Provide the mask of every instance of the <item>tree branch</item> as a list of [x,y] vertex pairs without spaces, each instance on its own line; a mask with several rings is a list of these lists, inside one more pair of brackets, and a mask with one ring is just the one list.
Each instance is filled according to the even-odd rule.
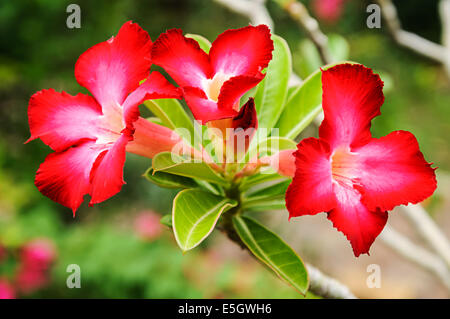
[[391,0],[376,0],[379,4],[389,32],[395,41],[400,45],[428,58],[445,65],[446,57],[447,53],[445,47],[441,45],[428,40],[415,34],[402,29],[400,21],[398,17],[396,8]]
[[232,11],[244,16],[248,17],[252,25],[264,24],[268,26],[273,31],[274,26],[272,19],[269,14],[265,5],[265,0],[213,0],[216,2],[227,8]]
[[294,0],[275,0],[294,20],[306,33],[309,39],[313,42],[317,49],[322,60],[323,64],[328,64],[333,62],[331,55],[328,48],[328,39],[326,35],[320,30],[318,21],[312,17],[311,17],[307,9],[301,2]]
[[425,249],[415,244],[405,237],[393,229],[388,225],[386,225],[379,238],[388,246],[400,255],[419,266],[425,269],[437,277],[444,286],[450,291],[450,273],[445,263],[440,258],[429,252]]
[[446,264],[450,270],[450,245],[446,237],[422,206],[420,204],[416,205],[401,206],[403,210],[406,214],[405,215],[410,221],[414,227],[424,240],[426,240],[428,244],[439,256]]
[[348,287],[342,284],[336,280],[323,274],[322,272],[310,264],[306,264],[310,280],[310,285],[309,290],[316,295],[331,299],[357,299],[351,292]]
[[446,50],[444,65],[445,65],[447,73],[450,78],[450,0],[441,0],[439,4],[439,10],[442,26],[442,43]]

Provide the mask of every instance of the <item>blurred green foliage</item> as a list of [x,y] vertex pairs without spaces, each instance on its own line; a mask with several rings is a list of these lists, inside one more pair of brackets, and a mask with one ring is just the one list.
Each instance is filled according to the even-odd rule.
[[[153,209],[161,213],[168,213],[176,191],[163,190],[152,185],[141,176],[149,166],[149,159],[128,156],[125,171],[126,184],[119,195],[93,208],[82,207],[74,220],[70,211],[41,195],[33,185],[35,171],[51,149],[37,141],[23,145],[28,136],[27,105],[29,97],[36,91],[51,87],[59,91],[64,90],[72,94],[87,91],[76,83],[73,73],[75,63],[79,55],[91,46],[108,38],[115,33],[125,21],[132,19],[148,31],[154,41],[161,32],[169,28],[181,28],[187,33],[200,34],[211,40],[226,29],[244,26],[247,20],[207,0],[172,0],[130,1],[121,0],[77,1],[81,8],[81,29],[67,29],[66,24],[66,6],[74,1],[33,0],[11,1],[2,0],[0,6],[0,240],[13,246],[36,237],[48,237],[55,241],[59,252],[58,261],[54,268],[51,286],[30,297],[119,297],[151,298],[222,297],[300,297],[253,261],[221,258],[207,242],[199,250],[182,255],[168,230],[159,240],[151,242],[142,241],[134,234],[131,224],[134,215],[143,209]],[[349,1],[343,16],[337,25],[322,25],[325,32],[340,35],[331,37],[338,59],[344,57],[365,64],[380,73],[389,86],[381,116],[374,121],[374,135],[381,136],[398,129],[411,130],[417,137],[427,160],[432,161],[443,170],[450,170],[449,142],[450,130],[450,84],[441,67],[428,60],[396,46],[387,36],[384,30],[368,30],[365,25],[365,1]],[[281,8],[269,1],[268,6],[275,22],[276,33],[287,39],[294,56],[294,70],[304,77],[316,69],[317,62],[302,32]],[[435,1],[417,1],[397,2],[404,27],[435,41],[439,41],[439,25]],[[73,263],[80,264],[82,272],[82,289],[66,289],[66,266]]]

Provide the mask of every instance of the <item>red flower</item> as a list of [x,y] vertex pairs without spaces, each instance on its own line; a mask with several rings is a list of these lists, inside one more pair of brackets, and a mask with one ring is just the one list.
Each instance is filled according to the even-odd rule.
[[294,153],[296,170],[293,180],[286,193],[286,205],[291,217],[316,214],[322,212],[327,212],[329,218],[337,229],[344,233],[352,245],[355,256],[368,252],[371,245],[386,224],[388,211],[399,205],[419,202],[432,195],[437,186],[434,170],[424,159],[416,139],[411,133],[404,131],[396,131],[380,138],[372,138],[370,130],[371,120],[380,114],[380,108],[384,100],[382,90],[383,84],[378,75],[361,65],[343,64],[330,68],[322,73],[324,119],[319,129],[319,138],[307,138],[299,143]]
[[272,57],[273,43],[270,37],[270,29],[264,25],[255,26],[251,26],[227,31],[218,36],[212,44],[209,54],[205,53],[195,40],[184,37],[180,29],[172,29],[163,34],[156,40],[152,49],[152,62],[164,68],[175,81],[179,84],[183,91],[184,97],[195,118],[203,124],[210,121],[234,117],[239,114],[239,100],[244,93],[258,84],[265,76],[261,71],[267,66]]
[[[89,89],[93,96],[80,94],[73,96],[64,92],[60,93],[52,89],[39,91],[31,97],[28,112],[31,135],[30,140],[39,138],[54,150],[41,165],[36,175],[35,184],[42,193],[57,202],[72,209],[74,213],[82,202],[85,194],[91,194],[90,205],[104,201],[119,192],[123,184],[123,169],[126,151],[150,157],[161,151],[169,151],[179,138],[171,139],[171,130],[162,126],[151,123],[140,117],[138,107],[144,100],[159,98],[181,98],[179,91],[158,72],[149,73],[151,62],[150,58],[152,42],[148,34],[136,24],[127,21],[120,29],[117,36],[94,46],[81,55],[75,66],[75,76],[79,84]],[[146,79],[140,86],[140,81]]]

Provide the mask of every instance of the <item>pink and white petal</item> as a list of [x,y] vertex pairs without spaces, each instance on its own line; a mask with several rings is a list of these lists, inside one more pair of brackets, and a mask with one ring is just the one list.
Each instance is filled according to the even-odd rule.
[[148,99],[168,99],[173,98],[178,99],[182,98],[181,90],[173,85],[160,73],[155,71],[151,73],[149,77],[134,91],[127,97],[123,105],[123,109],[125,122],[129,127],[135,121],[136,121],[140,114],[138,106]]
[[237,76],[231,78],[222,85],[218,99],[217,105],[221,109],[226,109],[239,111],[239,101],[242,96],[249,90],[257,85],[264,77],[264,75],[258,75],[256,76]]
[[357,64],[340,64],[322,72],[322,83],[323,93],[322,104],[324,112],[324,119],[319,129],[319,136],[327,141],[332,149],[345,145],[352,147],[356,147],[364,144],[370,141],[371,137],[370,127],[372,119],[380,114],[380,108],[384,101],[384,96],[382,91],[383,83],[378,75],[374,74],[372,70],[361,65]]
[[186,102],[194,116],[194,118],[202,124],[212,121],[236,116],[238,112],[231,108],[231,109],[226,108],[222,109],[218,107],[217,103],[207,98],[206,94],[202,90],[195,87],[183,87],[183,94]]
[[214,74],[221,72],[230,76],[245,75],[253,76],[260,73],[263,69],[267,67],[272,58],[272,52],[274,47],[271,39],[270,30],[266,25],[259,25],[257,26],[249,26],[237,29],[228,30],[218,36],[212,44],[209,55]]
[[361,254],[368,253],[371,246],[375,239],[380,233],[386,224],[388,216],[387,212],[377,209],[371,212],[361,201],[361,195],[357,190],[338,183],[333,183],[333,189],[336,195],[337,203],[336,207],[328,213],[328,217],[336,228],[344,234],[350,242],[352,246],[354,254],[357,258]]
[[273,155],[260,158],[260,162],[269,165],[280,175],[292,178],[295,176],[296,167],[295,162],[296,158],[294,154],[297,150],[283,150]]
[[203,82],[212,76],[212,73],[208,55],[203,51],[195,40],[184,37],[181,29],[171,29],[160,35],[155,42],[152,49],[152,62],[164,68],[175,81],[181,86],[185,86],[202,87]]
[[104,201],[117,194],[125,183],[123,179],[123,170],[126,158],[126,146],[132,137],[122,134],[118,140],[108,149],[102,152],[95,162],[90,177],[91,187],[90,191],[91,199],[89,206]]
[[313,215],[322,212],[327,212],[336,207],[336,198],[333,192],[331,170],[329,145],[321,140],[312,137],[302,140],[298,145],[298,150],[294,153],[296,169],[292,183],[290,184],[286,193],[286,206],[289,213],[289,218],[307,215]]
[[176,149],[177,146],[183,146],[185,145],[182,138],[174,131],[166,127],[151,122],[141,117],[139,117],[134,124],[133,140],[128,143],[125,151],[150,158],[152,158],[157,154],[161,152],[170,152]]
[[412,133],[405,131],[395,131],[384,137],[377,139],[372,139],[368,144],[354,150],[358,155],[358,181],[363,203],[371,210],[378,208],[382,210],[392,210],[395,206],[410,203],[418,203],[432,195],[437,186],[435,171],[425,159],[419,148],[418,142]]
[[36,174],[35,180],[35,184],[41,193],[53,200],[67,207],[71,208],[74,214],[83,201],[83,196],[89,193],[90,187],[90,173],[96,159],[104,149],[96,145],[94,141],[87,141],[79,145],[70,148],[62,152],[57,152],[49,154],[45,160],[40,166]]
[[78,60],[75,67],[75,76],[79,84],[87,88],[94,96],[104,109],[114,105],[121,105],[129,93],[135,90],[138,86],[140,81],[147,77],[151,66],[151,50],[152,42],[148,33],[137,24],[130,21],[124,24],[119,31],[116,37],[112,37],[108,40],[92,47],[83,53]]
[[99,133],[97,122],[102,115],[101,107],[91,96],[80,94],[73,96],[64,92],[60,93],[52,89],[39,91],[30,98],[28,110],[28,115],[31,137],[27,142],[39,138],[55,151],[62,151],[84,139],[96,139]]

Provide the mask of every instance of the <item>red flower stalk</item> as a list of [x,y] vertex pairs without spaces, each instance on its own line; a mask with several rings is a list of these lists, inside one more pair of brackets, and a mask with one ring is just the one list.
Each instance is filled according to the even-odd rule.
[[171,29],[161,35],[155,42],[152,49],[152,62],[164,68],[182,89],[184,97],[195,118],[203,124],[207,122],[239,116],[239,100],[246,92],[258,84],[265,76],[261,71],[266,67],[272,58],[273,42],[270,37],[270,29],[264,25],[258,25],[232,30],[228,30],[218,36],[212,44],[209,54],[202,50],[196,41],[185,37],[180,29]]
[[288,153],[278,157],[282,159],[279,168],[290,175],[294,171],[287,168],[295,165],[295,174],[286,194],[286,204],[290,218],[305,215],[313,215],[325,211],[335,227],[345,235],[352,245],[355,256],[369,252],[370,246],[385,226],[388,216],[387,212],[398,205],[420,202],[432,195],[437,186],[434,169],[425,160],[414,135],[405,131],[395,131],[381,138],[373,138],[370,129],[372,119],[380,114],[380,108],[384,101],[382,89],[383,84],[378,75],[373,74],[372,70],[361,65],[351,64],[341,64],[322,72],[324,119],[319,129],[319,138],[307,138],[300,142],[291,157]]
[[162,98],[181,98],[179,90],[172,85],[158,72],[153,72],[149,75],[152,42],[148,34],[135,23],[127,22],[121,28],[116,36],[94,46],[81,55],[75,66],[75,76],[79,84],[87,88],[94,96],[80,94],[73,96],[64,92],[60,93],[52,89],[39,91],[31,97],[28,112],[31,135],[30,140],[39,138],[54,150],[41,165],[36,175],[35,184],[42,193],[57,202],[72,209],[74,213],[83,201],[83,195],[91,194],[90,206],[103,201],[119,192],[123,184],[123,168],[127,151],[152,158],[156,153],[169,150],[182,139],[170,129],[152,123],[140,117],[138,107],[144,100]]

